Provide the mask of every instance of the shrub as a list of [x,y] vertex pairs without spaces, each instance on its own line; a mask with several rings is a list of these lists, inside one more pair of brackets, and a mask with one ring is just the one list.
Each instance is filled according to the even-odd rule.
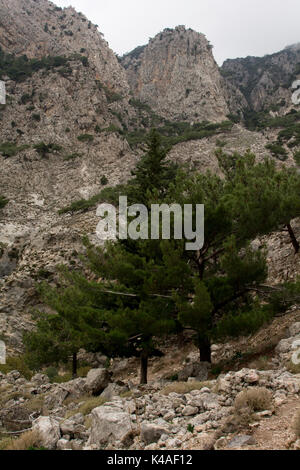
[[15,357],[8,357],[5,365],[0,365],[0,372],[6,374],[14,370],[18,370],[22,376],[29,380],[30,380],[33,375],[33,373],[29,368],[26,363],[25,358],[24,356],[19,356]]
[[41,142],[35,145],[34,144],[34,148],[40,156],[41,155],[44,159],[49,153],[60,152],[62,149],[62,147],[56,144],[50,143],[51,144],[46,144],[43,142]]
[[0,195],[0,209],[4,208],[7,205],[8,201],[5,197]]
[[38,432],[39,431],[33,430],[31,430],[26,432],[20,436],[17,439],[13,439],[7,440],[4,450],[20,451],[37,449],[42,450],[43,448],[41,447],[42,443],[42,441],[41,437]]
[[94,136],[89,134],[82,134],[77,137],[77,139],[81,142],[87,142],[89,143],[93,141],[94,140]]
[[54,378],[58,375],[58,372],[56,368],[52,366],[52,367],[47,368],[45,372],[45,373],[48,377],[51,382],[54,382]]
[[294,159],[297,165],[300,166],[300,151],[297,151],[294,155]]
[[238,412],[242,409],[249,409],[251,412],[255,412],[267,410],[272,407],[272,397],[271,393],[268,389],[261,387],[256,387],[240,392],[237,396],[234,403],[235,410]]
[[38,122],[42,121],[41,120],[41,118],[40,114],[37,113],[32,115],[33,120],[37,121]]
[[29,145],[23,144],[25,145],[17,146],[18,145],[14,142],[5,142],[1,144],[0,145],[0,152],[3,156],[8,158],[11,157],[15,156],[16,154],[25,150],[29,148]]
[[284,161],[286,160],[288,155],[286,149],[280,144],[276,142],[274,142],[274,143],[266,145],[266,149],[270,150],[272,154],[272,155],[281,160]]
[[101,181],[100,179],[101,185],[102,185],[104,186],[108,184],[108,179],[105,175],[101,177]]

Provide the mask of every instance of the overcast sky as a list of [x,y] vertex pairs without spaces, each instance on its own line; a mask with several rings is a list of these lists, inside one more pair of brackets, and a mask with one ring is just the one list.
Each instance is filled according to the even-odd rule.
[[227,58],[244,57],[248,55],[255,55],[260,56],[278,51],[290,44],[300,42],[300,0],[294,0],[53,0],[56,4],[63,7],[71,5],[83,13],[94,23],[99,25],[99,29],[103,33],[111,48],[120,55],[130,51],[136,47],[147,43],[149,39],[165,28],[180,25],[184,25],[205,34],[214,47],[214,55],[220,65]]

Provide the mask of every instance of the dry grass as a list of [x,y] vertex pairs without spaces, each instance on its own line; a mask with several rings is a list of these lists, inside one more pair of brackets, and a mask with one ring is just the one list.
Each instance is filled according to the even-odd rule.
[[263,371],[270,370],[272,367],[270,363],[269,358],[266,356],[261,356],[249,363],[249,368]]
[[[78,404],[78,406],[74,409],[67,412],[65,416],[67,419],[73,416],[78,413],[80,413],[84,415],[85,416],[89,414],[90,414],[93,409],[103,405],[107,400],[99,396],[97,397],[92,397],[89,395],[85,395],[75,400],[73,399],[70,403]],[[66,399],[64,403],[66,404]]]
[[253,387],[239,393],[235,399],[234,408],[238,414],[242,409],[247,409],[251,412],[257,412],[261,411],[268,410],[272,407],[272,396],[271,392],[267,389],[263,387]]
[[298,437],[296,438],[300,438],[300,411],[298,411],[296,415],[293,428],[296,436]]
[[209,382],[198,382],[194,381],[196,382],[174,382],[167,385],[162,389],[161,394],[165,395],[169,395],[170,393],[185,394],[189,393],[194,390],[200,390],[205,387],[211,388],[211,383]]
[[0,449],[2,446],[2,450],[22,451],[27,450],[34,448],[36,449],[40,448],[42,443],[41,438],[38,432],[30,430],[26,432],[17,438],[9,438],[5,439],[0,442]]

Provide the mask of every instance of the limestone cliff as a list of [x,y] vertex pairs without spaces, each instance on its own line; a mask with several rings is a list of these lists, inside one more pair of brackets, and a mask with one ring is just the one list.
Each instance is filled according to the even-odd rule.
[[213,57],[212,48],[204,35],[179,25],[176,29],[166,29],[151,40],[147,46],[138,48],[123,57],[121,62],[126,69],[129,83],[134,96],[149,105],[159,114],[168,119],[174,119],[194,121],[205,120],[218,122],[224,120],[229,111],[224,96],[222,81],[218,67]]

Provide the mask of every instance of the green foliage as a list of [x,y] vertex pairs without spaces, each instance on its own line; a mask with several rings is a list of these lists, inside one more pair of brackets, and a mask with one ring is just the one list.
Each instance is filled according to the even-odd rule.
[[30,146],[25,144],[20,146],[19,146],[14,142],[5,142],[0,144],[0,153],[5,157],[12,157],[25,150],[29,148]]
[[[211,123],[204,121],[199,123],[191,124],[187,122],[172,122],[166,121],[165,124],[158,127],[157,131],[160,135],[162,144],[168,149],[177,144],[180,143],[192,140],[200,140],[207,137],[230,131],[233,125],[232,121],[225,121],[221,123]],[[126,134],[126,137],[131,147],[147,142],[148,136],[147,131],[142,129],[132,132]]]
[[8,203],[9,202],[8,199],[7,200],[4,196],[0,195],[0,209],[4,208]]
[[294,155],[294,159],[297,165],[300,166],[300,151],[297,151]]
[[50,154],[56,153],[61,151],[62,149],[62,147],[60,145],[52,143],[46,144],[43,142],[39,142],[41,143],[35,144],[33,148],[37,151],[38,154],[44,158],[45,158]]
[[108,179],[104,174],[101,178],[100,182],[102,186],[104,186],[108,184]]
[[90,143],[94,140],[94,136],[89,134],[82,134],[77,137],[77,139],[81,142],[86,143]]
[[44,57],[40,59],[30,59],[25,55],[16,57],[15,55],[6,53],[0,48],[0,79],[5,75],[9,76],[10,79],[17,82],[21,82],[32,76],[32,74],[40,70],[49,70],[58,68],[64,66],[68,64],[68,59],[65,57],[57,56],[53,56]]
[[86,211],[93,207],[94,207],[98,204],[106,202],[116,205],[119,203],[119,196],[127,193],[124,192],[125,186],[123,185],[119,185],[109,188],[105,188],[99,193],[89,199],[83,199],[76,201],[58,211],[60,215],[67,213],[73,213],[81,211]]
[[272,155],[279,159],[280,160],[284,161],[287,160],[288,156],[286,149],[280,144],[276,142],[274,142],[274,143],[266,145],[266,148],[271,151]]
[[28,366],[26,362],[26,357],[24,356],[17,356],[15,357],[8,357],[6,361],[6,364],[2,365],[0,363],[0,371],[4,374],[6,374],[14,370],[16,370],[20,372],[20,374],[28,380],[30,380],[33,375],[32,371]]

